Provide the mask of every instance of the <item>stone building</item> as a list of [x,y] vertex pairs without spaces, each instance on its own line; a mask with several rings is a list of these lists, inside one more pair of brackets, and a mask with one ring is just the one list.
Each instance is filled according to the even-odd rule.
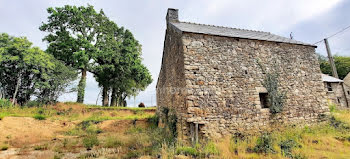
[[349,108],[350,100],[350,87],[347,86],[344,82],[344,81],[334,77],[324,74],[322,74],[322,79],[324,83],[324,87],[327,93],[327,97],[329,101],[330,102],[335,104],[340,108]]
[[[161,109],[173,110],[177,117],[177,132],[179,138],[189,138],[196,139],[203,137],[217,138],[239,132],[255,132],[268,129],[277,124],[311,123],[316,122],[325,117],[329,112],[325,92],[323,86],[320,69],[315,51],[316,46],[265,32],[191,23],[178,21],[178,9],[168,9],[166,18],[167,26],[164,44],[164,48],[161,68],[157,83],[157,99],[158,111],[161,115],[168,116]],[[286,97],[283,112],[272,115],[269,108],[265,103],[268,93],[263,84],[266,74],[272,72],[279,73],[279,90],[286,92]]]
[[344,84],[348,86],[349,88],[350,86],[350,71],[343,80],[344,80]]

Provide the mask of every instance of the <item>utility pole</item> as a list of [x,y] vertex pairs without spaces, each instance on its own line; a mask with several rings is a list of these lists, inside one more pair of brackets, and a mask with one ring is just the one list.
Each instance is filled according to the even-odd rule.
[[334,62],[333,57],[330,50],[329,44],[327,38],[324,39],[324,40],[327,52],[330,65],[332,69],[332,71],[333,77],[338,78],[339,78],[337,72]]

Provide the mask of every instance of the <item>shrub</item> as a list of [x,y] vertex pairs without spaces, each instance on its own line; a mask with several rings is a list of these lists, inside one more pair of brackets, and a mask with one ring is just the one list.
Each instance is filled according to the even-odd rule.
[[39,107],[43,106],[43,103],[36,101],[28,101],[25,105],[25,106],[30,107]]
[[183,155],[196,157],[200,154],[199,153],[195,148],[191,147],[177,147],[176,150],[176,154],[178,155],[183,154]]
[[39,120],[44,120],[47,118],[45,116],[40,114],[37,114],[33,116],[34,119]]
[[292,153],[292,149],[298,146],[298,144],[295,140],[291,139],[286,140],[282,141],[279,144],[280,147],[282,151],[282,155],[287,157],[290,158],[294,158],[294,157]]
[[148,118],[147,121],[150,127],[153,128],[157,128],[159,123],[159,117],[157,114],[153,116]]
[[1,146],[0,150],[3,151],[7,150],[9,147],[6,145],[2,146]]
[[139,152],[135,151],[129,151],[126,155],[126,156],[122,158],[124,159],[132,159],[139,158],[139,157],[141,154]]
[[279,84],[279,79],[278,81],[279,74],[277,73],[267,73],[266,75],[266,79],[265,79],[263,84],[266,89],[267,89],[268,95],[268,100],[270,111],[273,114],[279,113],[283,111],[284,104],[286,96],[286,92],[280,92],[278,88]]
[[264,154],[270,153],[274,153],[276,152],[273,147],[273,142],[272,138],[270,134],[265,133],[263,134],[258,138],[256,146],[253,149],[253,151],[257,153],[266,153]]
[[7,108],[12,106],[12,104],[10,100],[6,99],[0,99],[0,108]]
[[99,142],[96,135],[91,135],[91,134],[83,138],[83,143],[84,147],[88,150],[91,150],[94,146],[98,146],[99,144]]
[[47,150],[48,149],[48,145],[46,144],[42,144],[44,145],[38,145],[34,146],[34,150]]
[[220,153],[220,151],[219,150],[213,142],[209,142],[205,145],[204,150],[204,154],[207,155],[219,155]]
[[339,120],[333,116],[330,118],[330,125],[334,127],[335,128],[339,129],[343,129],[347,130],[350,129],[350,125],[348,125],[348,124],[344,122]]
[[334,112],[338,109],[336,109],[336,105],[333,103],[329,104],[329,106],[330,112]]
[[104,147],[110,148],[114,148],[122,146],[123,144],[120,140],[115,137],[110,137],[112,136],[108,137],[107,137],[105,142]]

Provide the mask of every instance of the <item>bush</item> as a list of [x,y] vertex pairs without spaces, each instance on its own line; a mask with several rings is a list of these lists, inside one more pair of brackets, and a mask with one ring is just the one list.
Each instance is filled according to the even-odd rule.
[[338,109],[336,109],[336,104],[332,103],[330,104],[329,105],[330,112],[334,112]]
[[122,146],[123,144],[120,140],[115,137],[107,137],[105,142],[104,147],[111,148],[116,148]]
[[12,106],[12,104],[10,100],[6,99],[0,99],[0,108],[7,108]]
[[350,125],[348,125],[348,124],[344,122],[339,120],[333,116],[330,118],[330,125],[339,130],[340,129],[348,130],[350,129]]
[[25,106],[30,107],[40,107],[44,105],[40,102],[36,101],[28,101],[25,105]]
[[0,150],[3,151],[7,150],[9,147],[6,145],[5,145],[1,147]]
[[96,135],[89,135],[83,138],[83,143],[84,147],[88,150],[91,150],[94,146],[98,146],[99,144],[99,142]]
[[282,155],[287,157],[290,158],[294,158],[294,157],[292,153],[292,149],[298,146],[298,144],[295,140],[291,139],[286,140],[282,141],[279,144],[280,147],[282,151]]
[[204,154],[207,155],[219,155],[220,153],[220,151],[219,150],[213,142],[209,142],[205,145],[204,150]]
[[132,159],[139,158],[140,157],[140,153],[136,151],[131,151],[127,153],[125,157],[122,158],[124,159]]
[[199,153],[195,148],[191,147],[177,147],[176,150],[176,154],[178,155],[182,154],[183,155],[196,157],[200,154]]
[[44,120],[47,118],[45,116],[40,114],[37,114],[33,116],[34,119],[39,120]]
[[265,133],[263,134],[258,138],[256,146],[253,149],[253,151],[257,153],[266,153],[264,154],[270,153],[274,153],[276,152],[273,147],[273,142],[272,138],[270,134]]
[[147,121],[150,127],[153,128],[157,128],[159,123],[159,117],[157,114],[153,116],[148,118]]
[[34,150],[47,150],[48,149],[48,145],[46,144],[42,145],[38,145],[34,146]]

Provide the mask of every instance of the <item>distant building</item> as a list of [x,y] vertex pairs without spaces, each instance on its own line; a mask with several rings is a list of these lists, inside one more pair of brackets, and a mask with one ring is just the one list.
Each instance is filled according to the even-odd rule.
[[[173,109],[177,117],[176,129],[180,138],[195,138],[206,137],[217,138],[227,135],[231,135],[237,132],[252,132],[263,131],[279,124],[314,123],[323,119],[329,112],[326,96],[323,86],[319,65],[315,51],[316,46],[266,32],[199,24],[178,21],[178,9],[168,9],[166,18],[167,26],[165,37],[162,64],[157,84],[157,100],[158,112],[168,118],[168,111],[161,111]],[[279,89],[287,93],[283,112],[272,115],[266,102],[268,93],[262,84],[266,78],[266,72],[277,72],[279,76]]]
[[346,84],[349,88],[350,86],[350,71],[345,78],[343,79],[345,86]]
[[350,87],[344,84],[344,81],[334,77],[324,74],[322,74],[322,79],[324,83],[324,87],[327,93],[327,97],[330,102],[335,104],[341,108],[349,108],[350,100]]

